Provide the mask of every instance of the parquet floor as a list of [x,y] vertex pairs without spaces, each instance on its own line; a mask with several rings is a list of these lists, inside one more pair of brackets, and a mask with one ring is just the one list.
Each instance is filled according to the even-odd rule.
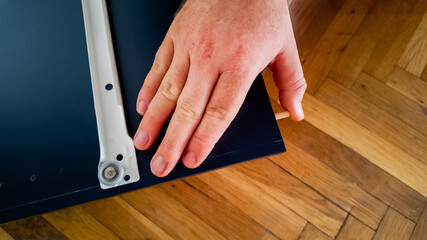
[[[291,12],[301,58],[308,83],[308,90],[303,102],[306,118],[301,122],[294,122],[288,119],[278,121],[288,149],[287,153],[257,160],[220,170],[167,183],[115,197],[85,204],[5,224],[0,226],[0,239],[259,239],[427,239],[427,0],[294,0],[291,4]],[[274,110],[280,111],[270,72],[265,70],[264,74]]]

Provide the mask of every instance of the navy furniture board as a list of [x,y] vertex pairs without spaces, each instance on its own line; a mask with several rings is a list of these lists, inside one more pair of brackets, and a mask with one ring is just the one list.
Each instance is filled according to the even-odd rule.
[[[32,0],[0,0],[0,193],[0,223],[122,193],[252,159],[286,151],[276,123],[261,76],[257,77],[239,113],[205,162],[198,169],[187,169],[180,161],[171,174],[164,178],[155,177],[150,171],[149,163],[161,139],[148,151],[136,151],[141,178],[139,182],[107,190],[101,190],[97,177],[97,169],[99,158],[99,148],[82,12],[80,1]],[[134,135],[141,119],[135,109],[137,94],[152,63],[155,53],[168,29],[180,1],[157,0],[142,1],[136,0],[108,0],[110,21],[129,135]]]

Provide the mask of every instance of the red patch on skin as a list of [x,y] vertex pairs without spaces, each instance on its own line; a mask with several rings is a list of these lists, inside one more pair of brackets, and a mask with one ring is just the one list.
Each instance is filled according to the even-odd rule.
[[210,40],[204,40],[206,41],[202,41],[201,48],[202,53],[201,54],[202,59],[205,60],[212,58],[213,53],[214,49],[214,42]]
[[248,52],[246,48],[241,44],[240,44],[232,55],[230,59],[229,63],[227,67],[232,70],[242,70],[242,67],[244,67],[246,62],[248,61]]

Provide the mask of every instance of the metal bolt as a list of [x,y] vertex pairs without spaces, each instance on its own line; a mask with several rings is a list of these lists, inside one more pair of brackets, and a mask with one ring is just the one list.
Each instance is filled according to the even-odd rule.
[[114,167],[110,166],[111,167],[107,167],[104,171],[104,177],[107,179],[112,179],[117,175],[117,171]]

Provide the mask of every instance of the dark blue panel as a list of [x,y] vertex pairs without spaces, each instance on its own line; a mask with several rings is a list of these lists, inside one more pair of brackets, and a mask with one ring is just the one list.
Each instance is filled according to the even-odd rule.
[[[11,1],[1,0],[0,5],[0,157],[0,183],[4,184],[0,191],[0,209],[7,208],[93,186],[98,182],[96,175],[99,156],[99,147],[93,101],[81,5],[80,1],[60,1],[52,0],[35,1],[29,0]],[[34,175],[36,179],[29,180]]]
[[[0,0],[0,187],[0,217],[0,223],[27,216],[45,212],[133,190],[189,175],[280,152],[285,150],[261,77],[255,81],[238,115],[202,166],[194,170],[185,168],[181,162],[167,178],[157,178],[149,172],[149,162],[159,142],[151,149],[145,152],[137,151],[141,180],[136,183],[104,191],[98,187],[97,172],[99,150],[92,96],[82,13],[80,1],[41,0],[37,1],[25,0],[12,1]],[[168,29],[180,1],[160,0],[110,0],[109,5],[110,19],[129,133],[132,137],[142,118],[134,111],[137,94],[150,67],[156,51]],[[34,181],[29,180],[32,175],[37,176]]]

